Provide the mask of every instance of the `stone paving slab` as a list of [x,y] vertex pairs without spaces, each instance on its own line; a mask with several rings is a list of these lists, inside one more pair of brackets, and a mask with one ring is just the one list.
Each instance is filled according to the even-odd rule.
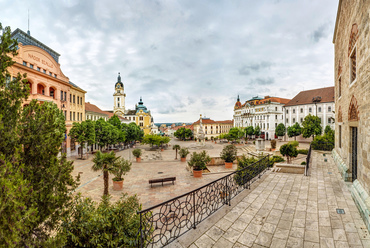
[[[238,207],[238,211],[233,211],[235,207],[232,200],[232,206],[223,209],[224,215],[216,214],[210,217],[198,226],[196,230],[191,230],[167,247],[190,247],[194,248],[213,247],[324,247],[370,247],[370,236],[353,200],[346,184],[342,179],[330,155],[323,156],[321,152],[313,152],[310,176],[306,177],[298,174],[270,173],[266,175],[265,179],[242,200],[243,208]],[[341,214],[336,213],[338,208],[343,209],[345,213]],[[217,223],[210,225],[206,223],[216,222],[213,218],[217,218]],[[325,157],[328,161],[324,162]]]

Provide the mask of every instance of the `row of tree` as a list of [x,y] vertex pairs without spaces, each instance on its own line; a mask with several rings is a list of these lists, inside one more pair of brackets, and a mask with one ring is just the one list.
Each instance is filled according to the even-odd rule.
[[152,148],[154,144],[155,145],[163,147],[163,144],[166,144],[170,142],[170,138],[166,136],[157,135],[153,134],[146,134],[142,140],[143,145],[144,144],[148,144],[151,145]]
[[82,121],[81,123],[75,122],[68,135],[74,140],[79,143],[82,148],[95,144],[98,145],[100,150],[104,147],[111,145],[120,145],[129,143],[137,140],[141,140],[144,134],[142,130],[134,123],[126,124],[120,122],[118,116],[114,115],[107,121],[102,118],[95,121],[89,120]]
[[178,130],[174,132],[174,136],[179,139],[184,140],[193,138],[193,134],[192,130],[184,127],[179,128]]

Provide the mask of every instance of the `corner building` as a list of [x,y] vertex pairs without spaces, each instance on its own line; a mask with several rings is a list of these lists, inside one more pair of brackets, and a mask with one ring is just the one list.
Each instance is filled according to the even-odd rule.
[[363,218],[368,230],[370,230],[370,150],[370,106],[369,102],[370,96],[370,62],[369,58],[370,38],[369,26],[370,22],[370,1],[346,0],[340,0],[339,2],[333,39],[335,55],[334,62],[335,66],[334,70],[335,88],[335,148],[332,153],[344,181],[350,182],[349,186],[353,198]]
[[82,121],[84,118],[85,91],[69,81],[69,78],[64,75],[60,67],[59,60],[59,54],[31,36],[29,32],[27,33],[17,28],[12,34],[11,37],[18,40],[18,55],[13,58],[15,64],[8,70],[14,78],[18,73],[22,74],[26,73],[28,82],[30,89],[30,95],[24,105],[27,105],[31,100],[35,99],[41,102],[53,102],[62,110],[65,116],[67,131],[65,135],[65,140],[62,145],[62,151],[67,153],[67,156],[75,155],[77,153],[75,144],[71,145],[71,140],[68,134],[72,126],[73,121]]

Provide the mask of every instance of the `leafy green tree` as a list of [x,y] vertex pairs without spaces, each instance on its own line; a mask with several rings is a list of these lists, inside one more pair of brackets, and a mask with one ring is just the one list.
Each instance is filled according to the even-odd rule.
[[278,136],[284,136],[286,133],[286,128],[284,124],[283,123],[279,123],[281,124],[278,124],[275,130],[275,134]]
[[103,118],[101,118],[95,121],[95,123],[94,128],[95,126],[95,139],[101,151],[106,144],[108,144],[109,138],[110,133],[109,126]]
[[191,129],[188,129],[184,127],[179,128],[176,132],[175,130],[174,136],[179,139],[184,140],[188,139],[189,138],[193,137],[193,131],[192,133]]
[[289,137],[294,137],[296,141],[296,136],[299,136],[301,133],[301,128],[299,124],[299,123],[296,122],[294,125],[287,128],[287,133]]
[[177,145],[173,145],[172,149],[173,147],[173,150],[176,150],[176,158],[175,159],[177,160],[178,149],[179,151],[181,149],[180,145],[176,144]]
[[109,153],[103,153],[99,150],[98,152],[94,154],[92,170],[95,171],[103,171],[104,187],[104,191],[103,195],[108,195],[109,193],[109,172],[114,169],[114,164],[117,160],[118,158],[113,151]]
[[158,146],[160,145],[160,142],[161,136],[153,134],[148,134],[146,135],[145,135],[142,141],[142,143],[147,144],[149,144],[152,148],[154,144]]
[[291,159],[294,157],[297,157],[298,153],[297,149],[296,148],[293,144],[289,143],[287,144],[285,144],[280,147],[280,151],[281,155],[286,156],[287,158],[287,162],[290,163],[291,163]]
[[118,116],[114,114],[108,121],[109,123],[118,128],[121,129],[121,122]]
[[166,144],[170,142],[170,138],[166,136],[161,136],[159,140],[161,146],[163,149],[163,144]]
[[244,136],[244,130],[242,128],[234,127],[230,129],[228,135],[229,133],[230,139],[231,140],[238,140]]
[[[97,203],[89,198],[83,198],[77,195],[73,205],[72,214],[63,220],[61,233],[59,234],[65,241],[63,247],[138,247],[138,243],[137,233],[140,227],[140,215],[135,213],[141,210],[141,206],[136,195],[130,197],[123,193],[121,199],[114,203],[110,203],[109,197],[104,196],[101,202]],[[146,234],[145,228],[149,231],[150,227],[145,225],[141,226]]]
[[225,162],[232,163],[237,157],[237,149],[234,145],[230,144],[230,145],[225,146],[220,154],[221,160],[222,158]]
[[321,135],[322,131],[321,121],[319,117],[309,114],[310,115],[306,116],[302,124],[302,135],[304,138],[308,138],[312,136],[315,137],[315,135]]
[[331,130],[332,131],[331,127],[328,125],[327,125],[324,130],[324,134],[328,134]]
[[245,132],[247,136],[250,136],[254,135],[254,130],[253,126],[249,126],[245,128]]
[[261,133],[260,127],[257,125],[254,130],[254,135],[259,136]]
[[70,137],[75,140],[80,144],[81,148],[81,159],[83,155],[83,150],[87,143],[87,145],[91,145],[95,143],[95,124],[93,121],[89,120],[84,120],[86,121],[80,122],[82,123],[74,122],[69,134]]
[[126,142],[142,141],[140,140],[142,140],[144,136],[144,132],[140,129],[140,127],[135,124],[137,123],[131,123],[127,124],[123,123],[121,127],[124,132],[125,132],[126,136]]

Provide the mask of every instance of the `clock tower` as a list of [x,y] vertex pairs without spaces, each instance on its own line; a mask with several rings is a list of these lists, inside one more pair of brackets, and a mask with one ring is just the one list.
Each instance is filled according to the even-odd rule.
[[116,84],[115,85],[115,91],[113,95],[114,97],[114,104],[113,113],[117,115],[118,116],[123,116],[125,113],[125,99],[126,95],[124,92],[124,87],[122,82],[121,81],[121,77],[119,72],[118,75],[118,79]]

